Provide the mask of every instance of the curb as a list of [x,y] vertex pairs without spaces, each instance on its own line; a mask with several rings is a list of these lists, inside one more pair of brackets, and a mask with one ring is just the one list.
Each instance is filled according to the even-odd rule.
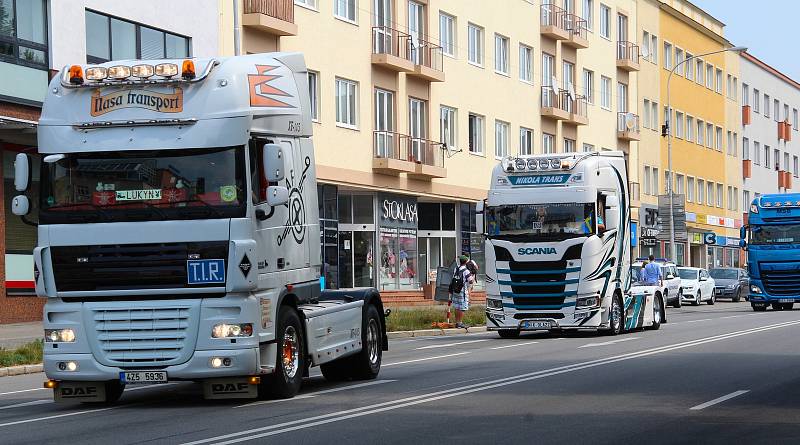
[[479,326],[462,329],[463,328],[441,329],[429,329],[410,331],[401,331],[387,332],[388,339],[397,339],[418,337],[439,336],[463,335],[468,333],[485,332],[487,328],[484,326]]
[[13,376],[29,374],[39,373],[43,372],[43,364],[32,364],[30,365],[24,365],[8,367],[4,367],[0,368],[0,377]]

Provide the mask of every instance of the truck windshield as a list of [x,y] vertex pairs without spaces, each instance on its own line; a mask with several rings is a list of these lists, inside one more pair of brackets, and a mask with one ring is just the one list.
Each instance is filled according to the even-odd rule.
[[45,224],[182,219],[230,218],[244,216],[247,197],[244,172],[244,147],[217,148],[146,151],[126,151],[71,154],[53,163],[42,162],[42,184],[40,198],[40,222]]
[[538,204],[506,205],[487,208],[487,230],[488,236],[493,238],[522,237],[529,239],[536,239],[557,240],[590,235],[596,232],[594,209],[595,203],[553,203],[551,204]]
[[794,224],[788,224],[786,225],[756,225],[751,227],[750,232],[750,244],[777,244],[800,243],[800,225]]

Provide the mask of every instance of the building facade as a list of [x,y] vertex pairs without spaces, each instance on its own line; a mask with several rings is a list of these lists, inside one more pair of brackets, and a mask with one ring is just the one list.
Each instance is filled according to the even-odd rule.
[[[33,266],[31,252],[36,243],[36,228],[11,215],[8,205],[16,192],[13,186],[13,165],[15,154],[22,152],[31,154],[34,162],[31,196],[38,196],[38,158],[36,154],[36,129],[41,107],[51,76],[67,65],[75,63],[93,63],[124,59],[151,59],[169,57],[207,57],[219,54],[218,4],[216,0],[160,2],[153,0],[135,2],[111,2],[100,0],[57,1],[47,0],[4,0],[0,4],[0,77],[4,80],[0,85],[0,148],[2,152],[3,202],[0,206],[0,261],[0,324],[40,319],[43,300],[33,296]],[[34,207],[29,219],[36,222],[36,201],[32,200]]]

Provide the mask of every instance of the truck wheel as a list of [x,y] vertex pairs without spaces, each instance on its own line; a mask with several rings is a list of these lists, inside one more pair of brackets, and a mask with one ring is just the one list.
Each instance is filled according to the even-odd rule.
[[618,295],[614,295],[609,315],[609,328],[605,332],[606,335],[614,336],[623,332],[624,328],[624,316],[622,304],[620,297]]
[[518,329],[502,329],[498,331],[499,336],[504,339],[514,339],[519,338],[520,334],[520,330]]
[[653,322],[650,328],[652,330],[657,330],[660,328],[663,318],[663,305],[660,297],[655,297],[653,303]]
[[280,398],[291,398],[299,392],[302,383],[303,373],[305,366],[305,357],[302,331],[300,318],[295,310],[288,306],[282,306],[279,311],[276,335],[278,349],[275,371],[269,378],[265,379],[266,383],[265,389],[270,395]]
[[766,311],[767,307],[767,303],[751,303],[751,306],[753,310],[757,312],[761,312]]

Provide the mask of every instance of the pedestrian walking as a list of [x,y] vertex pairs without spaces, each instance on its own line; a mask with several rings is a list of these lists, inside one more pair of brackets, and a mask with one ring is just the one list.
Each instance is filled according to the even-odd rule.
[[455,270],[449,287],[450,299],[455,310],[456,328],[464,328],[468,327],[463,322],[464,312],[469,311],[469,291],[470,287],[474,282],[474,278],[467,265],[469,258],[465,255],[459,256],[459,263]]
[[650,255],[648,263],[642,267],[641,276],[642,274],[642,281],[647,285],[656,285],[663,286],[663,278],[660,266],[655,263],[655,259],[653,255]]

